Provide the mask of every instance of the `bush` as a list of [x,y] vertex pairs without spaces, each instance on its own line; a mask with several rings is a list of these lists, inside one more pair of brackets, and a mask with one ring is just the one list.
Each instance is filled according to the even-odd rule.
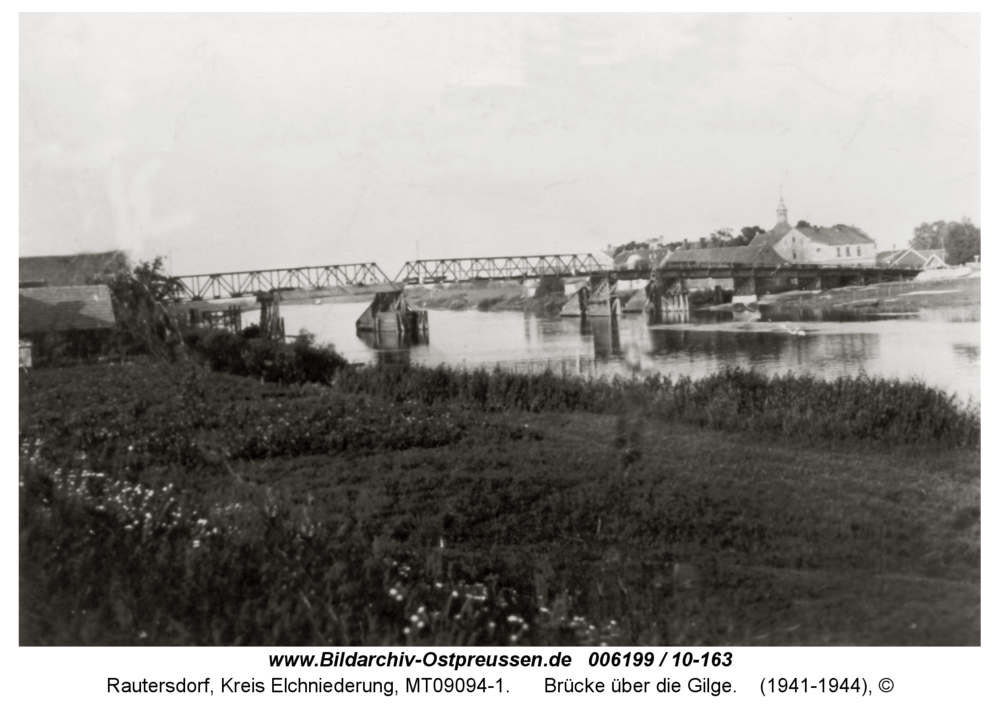
[[190,344],[193,350],[205,357],[212,370],[262,379],[266,382],[292,384],[315,383],[329,384],[334,374],[347,365],[347,361],[331,346],[316,346],[311,334],[302,334],[291,345],[254,337],[254,332],[247,328],[241,335],[219,330],[190,336]]

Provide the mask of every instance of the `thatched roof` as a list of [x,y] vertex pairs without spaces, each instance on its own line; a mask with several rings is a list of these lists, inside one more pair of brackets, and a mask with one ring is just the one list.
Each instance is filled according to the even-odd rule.
[[29,283],[33,286],[43,282],[45,286],[51,287],[87,285],[94,276],[113,273],[119,269],[128,267],[128,259],[124,252],[117,251],[61,256],[25,257],[19,258],[19,282],[27,287]]

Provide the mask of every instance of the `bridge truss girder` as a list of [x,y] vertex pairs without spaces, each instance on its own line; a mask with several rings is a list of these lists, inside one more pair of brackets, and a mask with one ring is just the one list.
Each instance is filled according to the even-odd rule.
[[615,270],[611,266],[600,262],[592,254],[551,255],[430,260],[418,260],[406,263],[394,281],[409,284],[452,282],[497,279],[520,279],[550,276],[588,276],[598,274],[604,275]]
[[328,287],[358,285],[389,282],[390,280],[375,263],[364,263],[261,270],[175,277],[178,287],[174,301],[198,301],[212,299],[235,298],[263,293],[300,289],[314,289]]

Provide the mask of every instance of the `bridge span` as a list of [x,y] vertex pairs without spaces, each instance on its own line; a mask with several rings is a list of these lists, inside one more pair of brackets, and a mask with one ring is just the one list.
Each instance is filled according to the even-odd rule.
[[[406,262],[394,281],[410,285],[500,279],[523,279],[547,277],[604,276],[615,271],[615,267],[606,260],[600,260],[592,254],[562,254],[552,255],[444,259],[436,260],[418,260]],[[650,270],[646,270],[647,279]]]
[[[688,310],[688,281],[709,278],[733,279],[734,300],[748,302],[773,289],[821,290],[850,285],[914,278],[921,269],[851,264],[836,265],[799,263],[769,264],[666,261],[657,266],[616,268],[614,264],[590,254],[545,255],[407,261],[392,281],[374,262],[208,274],[175,277],[175,302],[191,302],[256,296],[259,302],[271,303],[274,292],[309,292],[340,287],[356,295],[375,294],[375,301],[358,324],[401,323],[419,312],[407,304],[402,290],[408,285],[497,280],[517,280],[583,277],[588,279],[564,310],[564,315],[615,315],[619,308],[615,292],[616,281],[648,279],[643,308],[656,312]],[[415,320],[426,331],[426,316]]]
[[334,287],[357,286],[392,283],[375,262],[340,265],[315,266],[195,275],[173,277],[176,285],[174,301],[200,301],[214,299],[238,298],[266,293],[295,290],[310,290]]

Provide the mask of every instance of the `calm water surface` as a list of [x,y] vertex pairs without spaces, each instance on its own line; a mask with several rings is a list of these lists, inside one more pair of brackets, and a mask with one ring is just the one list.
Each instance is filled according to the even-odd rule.
[[697,378],[726,366],[753,368],[765,373],[808,372],[827,378],[864,371],[871,375],[919,379],[966,399],[980,400],[980,309],[941,309],[901,315],[892,319],[848,321],[743,322],[728,312],[676,317],[673,323],[650,324],[644,315],[628,315],[619,319],[576,319],[538,316],[516,312],[430,311],[430,336],[419,343],[404,344],[393,334],[356,334],[354,324],[368,303],[313,305],[282,305],[281,310],[289,335],[306,328],[322,343],[331,343],[352,362],[408,362],[437,365],[501,367],[520,371],[539,371],[549,367],[555,372],[602,376],[652,372]]

